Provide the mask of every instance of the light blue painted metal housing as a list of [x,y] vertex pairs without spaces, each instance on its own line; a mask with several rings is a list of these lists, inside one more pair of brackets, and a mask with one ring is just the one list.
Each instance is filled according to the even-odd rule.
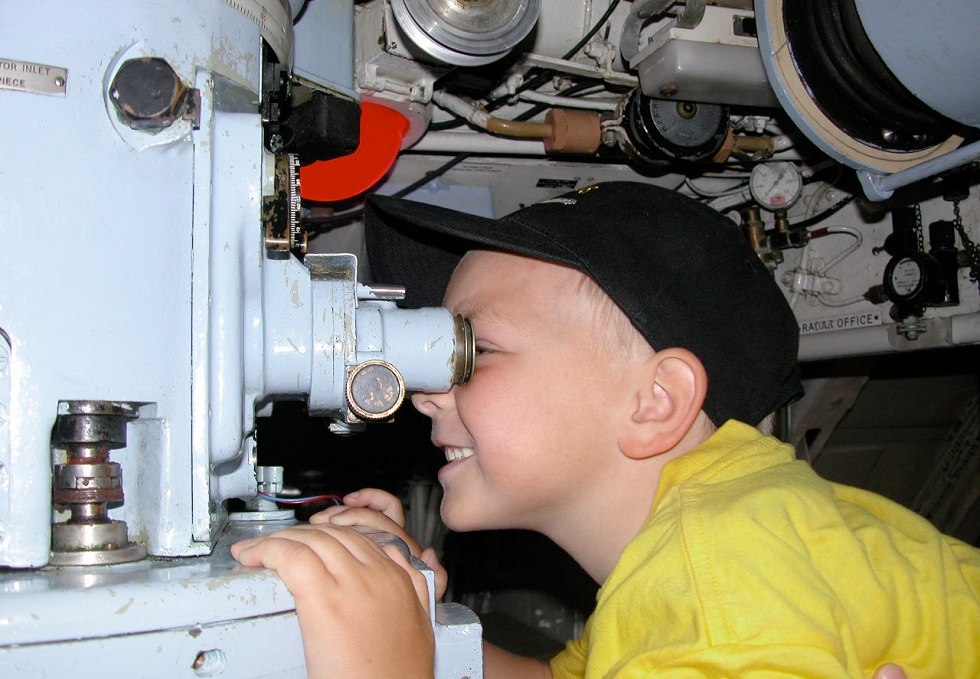
[[[980,28],[980,4],[966,0],[947,0],[937,3],[924,3],[917,0],[854,0],[867,36],[881,58],[903,85],[927,106],[967,126],[978,127],[980,120],[980,49],[974,36]],[[975,145],[957,148],[964,139],[954,136],[932,148],[906,153],[883,151],[851,138],[821,113],[791,62],[782,16],[782,7],[793,0],[755,0],[754,4],[762,59],[771,85],[781,105],[800,130],[822,151],[835,160],[856,170],[866,194],[871,200],[885,200],[896,189],[963,165],[980,156]]]
[[[231,522],[211,556],[173,561],[145,561],[111,566],[66,568],[8,573],[0,579],[0,595],[5,603],[0,617],[0,671],[4,677],[68,676],[93,679],[113,672],[150,679],[218,676],[235,678],[268,677],[303,679],[307,675],[293,599],[277,576],[269,571],[242,568],[230,556],[229,547],[234,541],[270,532],[289,525],[291,521],[249,522]],[[432,617],[436,640],[436,679],[482,678],[482,628],[475,614],[458,604],[433,604]],[[430,585],[430,597],[434,589],[434,573],[416,560]]]
[[[855,0],[855,5],[869,39],[891,72],[921,101],[946,117],[971,127],[980,127],[980,42],[976,39],[980,28],[980,4],[969,0],[945,0],[938,2],[924,2],[884,0]],[[909,36],[922,36],[914,40]]]
[[[387,314],[392,306],[356,284],[356,259],[350,255],[315,256],[306,266],[294,257],[269,258],[263,244],[262,199],[273,191],[274,157],[263,150],[260,98],[263,28],[246,9],[280,2],[207,0],[51,2],[5,4],[0,23],[0,63],[31,75],[0,82],[0,117],[8,128],[0,161],[0,426],[0,566],[15,569],[0,573],[0,676],[70,670],[76,676],[102,676],[122,658],[141,658],[141,676],[302,676],[302,656],[289,594],[273,574],[236,567],[226,548],[240,529],[227,527],[226,499],[255,495],[255,406],[280,397],[300,397],[343,422],[350,419],[344,395],[345,372],[366,356],[389,358],[382,338],[358,342],[358,314]],[[52,429],[62,401],[139,402],[139,417],[127,424],[127,444],[110,455],[121,466],[125,503],[109,515],[128,524],[130,540],[143,543],[154,560],[104,567],[50,568],[52,462],[64,453],[51,448]],[[163,59],[199,98],[197,110],[156,131],[131,128],[119,115],[110,90],[123,63],[142,56]],[[443,309],[411,316],[412,333],[396,332],[400,355],[392,359],[410,387],[450,386],[453,318]],[[464,621],[466,665],[479,665],[479,623]],[[311,273],[323,256],[343,263],[345,274]],[[323,25],[320,37],[350,40],[349,24]],[[443,660],[439,676],[461,676]],[[351,55],[341,55],[333,66],[341,70]],[[335,3],[349,18],[352,4]],[[349,91],[350,77],[335,86]],[[204,667],[191,668],[199,652]]]

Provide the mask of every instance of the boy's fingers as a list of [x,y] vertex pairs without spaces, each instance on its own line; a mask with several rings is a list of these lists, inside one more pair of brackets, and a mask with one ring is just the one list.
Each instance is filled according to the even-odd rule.
[[311,524],[325,523],[329,522],[330,517],[345,511],[349,508],[343,505],[333,505],[310,516],[309,521]]
[[405,541],[413,555],[418,556],[421,550],[420,546],[414,538],[407,534],[403,527],[389,517],[374,510],[365,508],[352,508],[345,512],[333,515],[329,520],[332,525],[341,526],[366,526],[391,533]]
[[390,559],[397,564],[408,574],[419,600],[428,615],[430,613],[429,604],[429,600],[428,585],[424,575],[417,569],[411,565],[402,552],[395,545],[384,545],[383,550]]
[[427,566],[433,570],[435,583],[435,597],[437,601],[441,601],[448,586],[448,574],[446,570],[439,561],[434,549],[427,548],[421,552],[420,558]]
[[367,488],[348,494],[343,498],[344,504],[353,507],[362,507],[381,512],[404,528],[405,522],[405,516],[401,501],[395,496],[385,491],[374,488]]
[[260,538],[256,537],[244,539],[232,544],[230,549],[233,557],[237,559],[237,554],[241,552],[242,550],[258,541]]
[[[293,566],[288,557],[302,557],[304,561],[308,560],[307,551],[319,560],[321,568],[333,574],[342,573],[344,568],[349,566],[352,559],[363,562],[369,559],[372,553],[379,555],[381,550],[373,541],[352,529],[327,525],[300,525],[287,528],[267,536],[233,545],[232,555],[244,565],[251,566],[260,565],[280,572]],[[261,563],[255,563],[258,554],[261,558]]]
[[375,511],[383,514],[399,525],[403,527],[405,523],[403,507],[399,499],[395,496],[383,490],[372,488],[366,488],[346,495],[343,499],[343,504],[329,507],[310,516],[310,523],[318,524],[328,522],[330,518],[348,511],[353,508],[361,508]]
[[[242,541],[232,546],[232,554],[245,566],[262,566],[275,570],[294,597],[309,675],[318,677],[339,676],[433,676],[432,660],[434,647],[431,623],[426,608],[429,600],[424,575],[412,567],[396,545],[381,547],[368,536],[351,528],[326,524],[314,525],[305,524],[290,527],[272,534]],[[378,647],[379,629],[383,629],[384,644]],[[415,669],[406,674],[405,667]]]
[[243,565],[249,567],[261,567],[276,571],[290,591],[295,596],[297,592],[319,592],[334,582],[332,574],[325,566],[320,556],[308,545],[302,542],[273,535],[252,542],[237,550],[233,550],[236,559]]

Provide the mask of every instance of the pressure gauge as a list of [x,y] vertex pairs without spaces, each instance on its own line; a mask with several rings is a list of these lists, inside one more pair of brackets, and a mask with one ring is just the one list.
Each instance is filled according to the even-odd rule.
[[926,277],[926,270],[920,257],[906,256],[894,258],[887,267],[884,282],[885,287],[889,294],[890,298],[897,300],[905,300],[913,298],[922,291]]
[[947,282],[942,263],[932,254],[915,251],[897,253],[885,267],[883,282],[884,290],[890,300],[897,303],[910,303],[922,306],[947,306]]
[[797,167],[793,163],[785,161],[777,161],[755,165],[751,173],[749,186],[752,197],[762,208],[773,211],[780,210],[786,210],[798,201],[802,193],[803,183],[802,177]]

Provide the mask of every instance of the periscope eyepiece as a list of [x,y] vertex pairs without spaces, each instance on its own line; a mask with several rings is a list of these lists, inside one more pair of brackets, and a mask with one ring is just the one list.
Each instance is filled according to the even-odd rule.
[[456,342],[453,377],[452,381],[454,385],[463,385],[472,375],[475,358],[475,341],[470,320],[459,314],[455,314],[454,319]]

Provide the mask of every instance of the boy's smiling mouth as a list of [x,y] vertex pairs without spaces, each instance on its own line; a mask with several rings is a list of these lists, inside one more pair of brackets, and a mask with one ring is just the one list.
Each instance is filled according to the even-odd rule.
[[475,454],[473,448],[466,448],[452,447],[446,446],[444,450],[447,462],[451,462],[461,460],[470,457]]

